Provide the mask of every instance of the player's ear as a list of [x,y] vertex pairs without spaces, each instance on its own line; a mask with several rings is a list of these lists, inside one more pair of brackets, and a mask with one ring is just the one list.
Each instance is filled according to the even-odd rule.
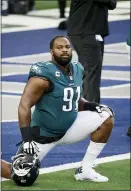
[[50,52],[52,56],[54,55],[53,52],[52,48],[51,50],[50,48]]

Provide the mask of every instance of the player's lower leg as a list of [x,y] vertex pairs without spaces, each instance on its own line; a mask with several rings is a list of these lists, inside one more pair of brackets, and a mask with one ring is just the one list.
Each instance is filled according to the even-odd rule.
[[108,178],[104,177],[97,173],[92,169],[93,165],[94,164],[96,159],[103,149],[106,144],[107,141],[110,136],[113,126],[113,120],[112,118],[108,118],[96,131],[91,134],[91,140],[86,153],[83,159],[82,164],[82,168],[81,172],[83,173],[76,172],[75,178],[78,180],[87,180],[87,179],[92,181],[99,182],[104,182],[108,181]]

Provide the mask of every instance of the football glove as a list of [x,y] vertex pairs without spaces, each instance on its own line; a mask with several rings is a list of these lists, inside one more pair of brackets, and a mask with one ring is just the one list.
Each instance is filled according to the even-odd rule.
[[30,141],[32,142],[24,142],[23,145],[23,152],[27,154],[32,154],[33,155],[39,152],[39,149],[34,141]]
[[101,105],[97,103],[93,102],[86,102],[84,105],[84,110],[87,110],[97,112],[102,118],[103,114],[103,113],[101,112],[106,111],[111,115],[109,116],[114,116],[114,113],[112,109],[105,105]]
[[104,111],[108,112],[110,115],[110,116],[114,117],[115,115],[114,111],[112,110],[113,109],[106,105],[99,105],[102,107],[101,110]]

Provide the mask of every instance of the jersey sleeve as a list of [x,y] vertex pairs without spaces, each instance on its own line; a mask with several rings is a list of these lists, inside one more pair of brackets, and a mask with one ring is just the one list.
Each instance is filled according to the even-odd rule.
[[44,64],[40,63],[35,63],[37,64],[33,64],[30,69],[28,79],[32,77],[37,77],[49,80],[50,81],[52,81],[51,78],[50,72],[48,68],[47,66],[46,68],[46,64],[42,63]]
[[77,65],[79,73],[81,75],[82,81],[84,78],[84,68],[80,62],[77,62]]
[[30,69],[28,79],[29,81],[29,78],[33,77],[45,79],[49,81],[50,82],[50,86],[47,92],[51,92],[53,90],[54,86],[53,79],[52,80],[52,75],[49,68],[47,67],[49,66],[44,63],[40,63],[42,62],[34,64],[33,64]]
[[80,62],[78,62],[78,66],[82,73],[84,73],[84,68]]
[[76,67],[78,71],[82,73],[84,73],[84,68],[81,63],[77,61],[73,61],[72,63],[75,67],[75,69]]

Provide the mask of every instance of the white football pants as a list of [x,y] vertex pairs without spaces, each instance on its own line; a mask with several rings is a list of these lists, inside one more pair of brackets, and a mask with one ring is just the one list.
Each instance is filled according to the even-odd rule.
[[58,141],[52,143],[46,144],[42,144],[35,142],[36,143],[38,148],[39,148],[39,152],[37,153],[39,157],[40,161],[41,161],[46,154],[55,146],[58,145],[69,144],[77,142],[82,140],[88,137],[92,132],[96,131],[98,127],[102,125],[102,124],[110,115],[108,112],[104,111],[103,112],[103,116],[101,117],[97,112],[87,111],[80,111],[82,112],[78,112],[78,115],[75,121],[72,125],[67,131],[65,135]]

